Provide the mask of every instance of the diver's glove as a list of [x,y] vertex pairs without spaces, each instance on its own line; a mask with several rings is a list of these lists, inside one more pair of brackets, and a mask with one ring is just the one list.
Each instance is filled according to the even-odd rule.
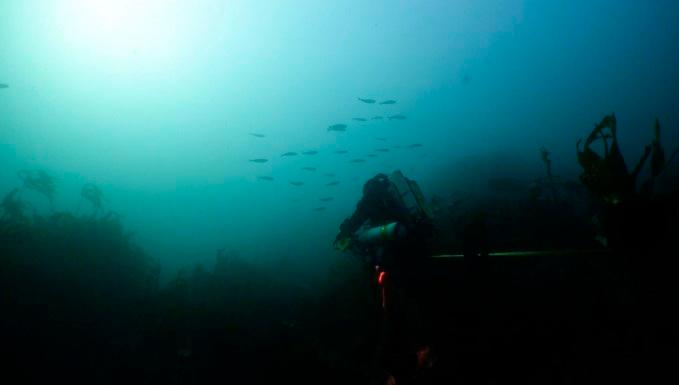
[[334,248],[339,251],[344,252],[351,246],[351,237],[342,237],[344,238],[339,238],[334,241],[333,244]]

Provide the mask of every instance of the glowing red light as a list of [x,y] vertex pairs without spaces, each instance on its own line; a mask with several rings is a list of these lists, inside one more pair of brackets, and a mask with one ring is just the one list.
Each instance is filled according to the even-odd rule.
[[386,272],[382,271],[381,271],[378,276],[378,284],[381,285],[383,284],[386,274]]

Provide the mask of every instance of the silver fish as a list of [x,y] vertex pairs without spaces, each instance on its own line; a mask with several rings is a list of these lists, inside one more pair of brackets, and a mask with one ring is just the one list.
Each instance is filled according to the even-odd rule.
[[398,114],[397,115],[393,115],[388,117],[389,120],[403,120],[407,119],[406,116]]
[[9,88],[9,85],[8,84],[0,83],[0,89],[4,89]]
[[326,207],[320,206],[322,207],[317,207],[313,209],[313,211],[317,211],[318,212],[326,210]]
[[260,180],[269,181],[273,181],[274,179],[273,177],[267,176],[258,176],[257,178]]
[[375,116],[370,119],[374,120],[381,120],[384,118],[381,116]]
[[320,201],[325,202],[329,202],[334,200],[334,198],[332,197],[323,197],[325,198],[320,198]]
[[354,159],[349,162],[353,163],[364,163],[365,161],[364,159],[358,158],[356,159]]
[[326,186],[336,186],[340,184],[340,182],[338,181],[333,181],[328,183],[327,182]]
[[287,152],[281,155],[283,157],[295,156],[299,154],[295,152]]
[[262,138],[266,137],[266,135],[259,133],[250,133],[250,135],[258,138]]
[[381,105],[391,105],[396,104],[396,101],[394,100],[386,100],[379,103]]
[[379,148],[374,151],[381,152],[385,153],[391,151],[387,148]]
[[300,186],[304,185],[304,182],[298,181],[290,181],[290,184],[294,186]]
[[412,144],[407,147],[412,149],[416,148],[423,147],[423,145],[419,143],[414,143],[416,144]]
[[251,159],[248,161],[255,163],[264,163],[268,162],[268,159],[261,158],[257,158],[255,159]]
[[375,99],[361,98],[356,98],[359,100],[365,103],[369,104],[373,104],[377,101]]
[[309,171],[313,171],[311,172],[318,170],[314,167],[302,167],[302,170]]
[[347,125],[345,124],[335,124],[330,126],[326,129],[329,131],[343,132],[346,131]]
[[333,152],[336,154],[345,154],[349,152],[346,150],[337,150]]
[[363,122],[367,121],[367,119],[365,118],[358,118],[354,117],[356,118],[352,118],[352,120]]
[[304,155],[314,155],[318,154],[318,151],[312,150],[308,151],[305,151],[301,153]]

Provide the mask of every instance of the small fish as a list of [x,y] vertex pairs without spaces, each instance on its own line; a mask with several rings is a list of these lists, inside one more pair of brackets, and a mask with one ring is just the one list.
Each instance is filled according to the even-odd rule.
[[410,148],[411,148],[411,149],[423,147],[423,145],[419,143],[414,143],[416,144],[412,144],[407,147]]
[[387,138],[385,137],[377,137],[374,139],[381,141],[387,141]]
[[406,116],[398,114],[396,115],[392,115],[387,118],[390,120],[403,120],[407,119]]
[[326,129],[329,131],[343,132],[346,131],[347,125],[345,124],[335,124],[330,126]]
[[313,209],[313,211],[320,212],[326,210],[326,207],[320,206],[322,207],[317,207]]
[[327,182],[326,186],[336,186],[340,184],[340,182],[338,181],[333,181],[328,183]]
[[370,119],[374,120],[381,120],[384,118],[381,116],[375,116]]
[[333,173],[326,173],[322,175],[325,175],[323,176],[329,177],[333,177],[336,175]]
[[301,153],[304,155],[314,155],[318,154],[318,151],[312,150],[308,151],[305,151]]
[[283,157],[295,156],[299,154],[296,152],[287,152],[281,155]]
[[349,152],[346,150],[337,150],[333,152],[336,154],[345,154]]
[[4,89],[9,88],[9,85],[8,84],[0,83],[0,89]]
[[255,163],[264,163],[268,162],[268,159],[261,158],[257,158],[255,159],[251,159],[248,161]]
[[366,157],[373,158],[377,157],[377,155],[375,154],[367,154]]
[[300,186],[304,185],[304,182],[298,181],[290,181],[290,184],[294,186]]
[[374,151],[381,152],[385,153],[391,151],[387,148],[379,148]]
[[273,177],[267,176],[259,176],[257,177],[259,180],[268,181],[273,181],[274,179]]
[[367,121],[367,119],[365,118],[358,118],[354,117],[356,118],[352,118],[352,120],[363,122]]
[[318,170],[314,167],[302,167],[302,170],[309,171],[313,171],[311,172]]
[[377,101],[375,99],[363,98],[356,98],[359,100],[365,103],[369,104],[373,104]]
[[249,135],[259,138],[263,138],[267,136],[266,135],[259,133],[250,133]]
[[396,104],[396,101],[394,100],[386,100],[379,103],[381,105],[391,105]]
[[329,202],[334,200],[334,198],[332,197],[323,197],[325,198],[320,198],[320,201],[325,202]]
[[352,163],[364,163],[365,161],[366,160],[359,158],[357,158],[350,161]]
[[403,148],[403,146],[397,145],[392,145],[394,146],[390,146],[395,149],[399,149]]

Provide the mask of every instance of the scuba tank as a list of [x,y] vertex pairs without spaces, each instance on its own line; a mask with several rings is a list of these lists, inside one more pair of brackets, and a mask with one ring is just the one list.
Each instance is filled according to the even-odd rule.
[[359,229],[356,234],[356,238],[359,243],[366,245],[378,245],[390,241],[402,238],[406,235],[407,231],[406,226],[397,222],[393,222],[388,224],[372,227],[368,227]]

